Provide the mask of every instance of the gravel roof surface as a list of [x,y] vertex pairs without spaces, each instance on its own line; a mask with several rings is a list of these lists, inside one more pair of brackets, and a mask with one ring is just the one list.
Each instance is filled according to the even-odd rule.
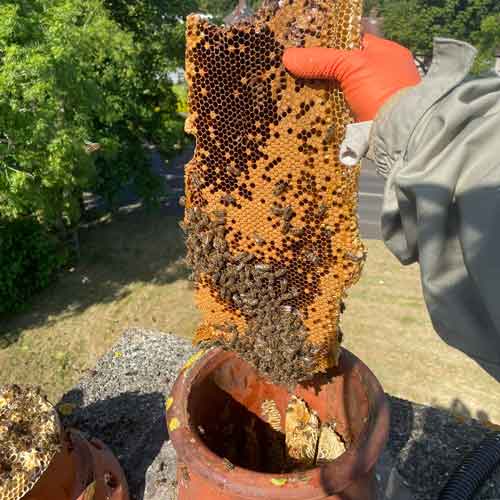
[[[100,439],[110,446],[122,464],[128,479],[132,500],[175,500],[175,453],[168,438],[165,422],[165,398],[169,393],[180,369],[195,351],[188,340],[158,332],[140,329],[132,329],[127,331],[110,352],[99,361],[96,367],[85,375],[78,385],[63,397],[62,402],[73,404],[75,408],[72,414],[64,418],[65,424],[78,428],[89,435]],[[380,462],[377,473],[383,498],[398,500],[436,500],[441,489],[449,476],[460,463],[464,455],[471,450],[490,432],[475,420],[460,422],[447,412],[391,397],[392,421],[389,444]],[[500,500],[500,467],[476,496],[474,500]]]

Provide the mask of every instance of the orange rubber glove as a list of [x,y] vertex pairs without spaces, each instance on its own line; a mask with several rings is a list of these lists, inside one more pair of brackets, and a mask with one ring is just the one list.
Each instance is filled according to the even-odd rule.
[[291,48],[286,50],[283,59],[286,68],[297,77],[308,79],[334,79],[339,81],[348,103],[358,121],[369,121],[374,119],[378,111],[389,98],[401,89],[418,84],[421,80],[412,55],[409,50],[395,43],[367,33],[363,36],[362,49],[349,51],[324,48]]

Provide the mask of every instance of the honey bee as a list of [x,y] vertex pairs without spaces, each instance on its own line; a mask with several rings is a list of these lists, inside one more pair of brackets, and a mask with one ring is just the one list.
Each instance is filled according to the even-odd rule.
[[206,248],[210,247],[214,239],[214,235],[213,232],[206,232],[202,237],[201,241],[203,246]]
[[239,169],[232,165],[229,165],[228,168],[229,172],[236,177],[238,177],[241,175],[241,171]]
[[219,282],[221,286],[225,286],[229,278],[226,272],[224,270],[221,274],[221,276]]
[[293,218],[294,214],[294,213],[291,207],[289,206],[284,209],[282,214],[285,221],[289,221]]
[[291,231],[292,235],[297,237],[301,237],[303,236],[305,232],[304,229],[300,228],[292,228]]
[[108,472],[106,472],[103,478],[105,483],[108,487],[112,489],[116,489],[118,486],[118,484],[116,478]]
[[223,239],[219,238],[215,238],[212,243],[214,248],[218,250],[219,252],[219,254],[217,255],[221,255],[221,253],[220,252],[226,250],[227,248],[227,242]]
[[278,216],[282,216],[284,212],[284,209],[279,207],[275,205],[273,205],[270,210],[272,215]]
[[241,295],[247,292],[248,291],[248,287],[246,283],[246,278],[244,274],[242,273],[241,272],[238,278],[238,284],[237,289]]
[[262,81],[260,75],[256,75],[252,77],[247,81],[247,84],[250,86],[255,85]]
[[292,227],[290,223],[291,222],[286,221],[284,222],[283,222],[281,230],[282,234],[286,235],[287,234],[289,233]]
[[360,262],[366,259],[366,255],[364,252],[360,251],[356,254],[354,254],[350,252],[345,253],[345,257],[357,263],[358,262]]
[[188,177],[196,189],[201,189],[203,186],[203,181],[198,173],[194,172]]
[[230,204],[234,204],[236,203],[236,199],[231,195],[230,194],[226,194],[220,198],[222,203]]
[[243,259],[249,254],[245,252],[242,252],[235,256],[234,260],[236,261],[234,262],[239,262],[243,261]]
[[321,219],[322,218],[326,215],[328,210],[328,206],[323,204],[321,204],[318,208],[318,215]]
[[296,346],[284,346],[284,351],[288,356],[293,358],[300,350],[300,348]]
[[190,481],[190,477],[188,468],[186,466],[182,466],[181,469],[181,471],[182,477],[185,482],[189,482]]
[[213,216],[218,219],[225,219],[226,215],[227,215],[225,210],[214,210],[213,212]]
[[256,277],[258,278],[255,278],[254,286],[260,289],[263,285],[263,282],[261,278],[260,277]]
[[272,268],[272,266],[268,264],[256,264],[255,267],[256,270],[260,272],[267,272],[271,270]]
[[261,237],[258,234],[254,233],[254,239],[257,245],[262,246],[265,244],[265,240]]
[[230,288],[231,290],[235,285],[236,283],[235,278],[231,277],[230,277],[226,283],[226,287]]
[[306,254],[306,259],[311,263],[314,265],[318,264],[320,260],[320,257],[314,252],[309,252],[307,253]]
[[327,130],[325,135],[324,142],[326,144],[328,144],[334,137],[336,130],[336,129],[335,125],[331,125]]
[[251,318],[257,316],[258,312],[255,308],[255,306],[252,306],[248,304],[246,304],[242,309],[243,313],[247,316]]
[[274,196],[279,196],[285,192],[287,188],[287,186],[286,182],[282,181],[279,181],[275,186],[273,193]]
[[264,274],[264,278],[267,279],[269,285],[272,286],[274,284],[275,280],[274,274],[271,272]]
[[250,254],[248,253],[242,260],[243,263],[246,264],[250,263],[256,257],[252,254]]
[[278,279],[284,276],[287,272],[287,270],[283,268],[282,269],[278,269],[274,274],[274,276],[277,280]]
[[210,219],[207,214],[202,214],[200,218],[199,217],[199,222],[198,229],[201,229],[209,226],[211,222]]

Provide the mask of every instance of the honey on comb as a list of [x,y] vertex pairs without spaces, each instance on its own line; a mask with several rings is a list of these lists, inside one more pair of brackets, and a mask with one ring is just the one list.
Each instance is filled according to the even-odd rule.
[[359,277],[363,262],[364,248],[359,238],[356,212],[359,167],[344,167],[338,160],[339,145],[352,118],[339,88],[335,83],[299,80],[287,73],[282,63],[283,49],[294,46],[324,46],[346,49],[359,47],[361,0],[288,0],[280,2],[267,1],[255,16],[231,26],[214,26],[200,16],[189,16],[187,23],[186,75],[189,86],[190,113],[185,129],[196,137],[196,153],[186,169],[185,229],[189,264],[193,269],[197,303],[203,314],[203,321],[197,332],[196,342],[205,345],[221,345],[238,353],[274,382],[292,386],[336,365],[340,351],[340,327],[341,304],[347,290]]

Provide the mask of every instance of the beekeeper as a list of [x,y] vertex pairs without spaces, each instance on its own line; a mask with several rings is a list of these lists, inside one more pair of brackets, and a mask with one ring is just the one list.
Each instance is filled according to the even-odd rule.
[[284,62],[289,71],[299,77],[310,79],[333,79],[338,81],[358,123],[349,126],[341,151],[341,162],[351,166],[365,156],[373,160],[379,173],[386,179],[381,225],[383,239],[390,250],[405,265],[419,262],[425,300],[435,329],[447,343],[465,352],[500,382],[500,77],[470,78],[469,73],[477,51],[467,43],[448,39],[436,39],[432,66],[426,76],[421,80],[410,51],[398,44],[366,33],[360,50],[344,51],[326,48],[288,49],[285,53]]

